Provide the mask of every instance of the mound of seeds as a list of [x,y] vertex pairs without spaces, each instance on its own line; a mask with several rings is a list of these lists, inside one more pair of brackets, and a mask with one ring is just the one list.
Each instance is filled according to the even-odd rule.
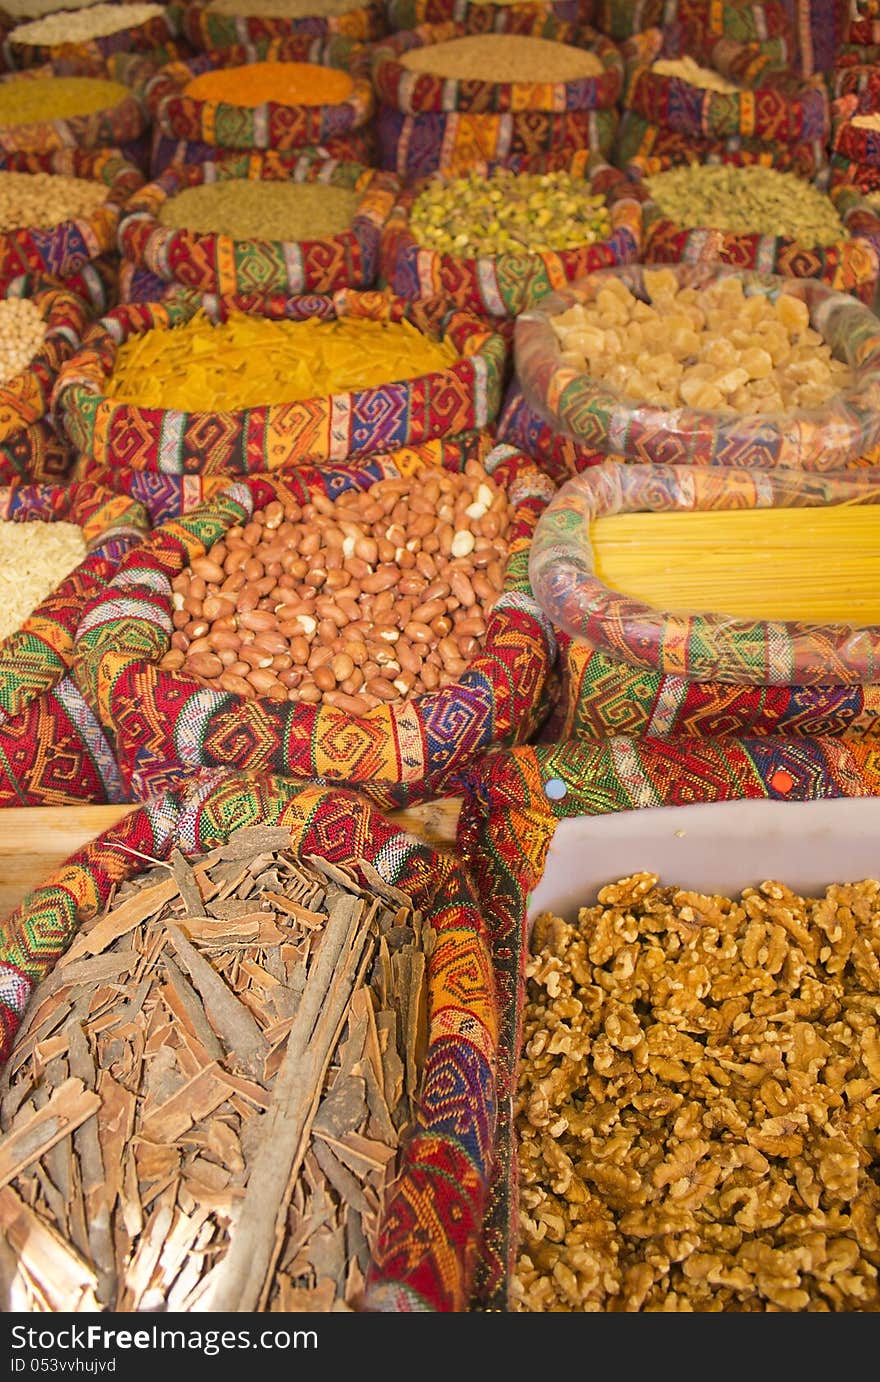
[[557,83],[601,75],[604,67],[596,54],[569,44],[528,36],[495,33],[465,36],[413,49],[401,54],[399,61],[408,70],[433,74],[444,78],[487,81],[497,83]]
[[360,194],[352,189],[316,183],[279,182],[251,179],[231,179],[187,188],[167,200],[161,207],[158,218],[162,226],[187,229],[197,233],[225,235],[237,240],[254,239],[290,242],[334,236],[350,228],[360,200]]
[[25,620],[86,557],[86,545],[82,530],[77,524],[65,522],[25,522],[1,521],[0,526],[0,641],[19,629]]
[[[54,76],[33,78],[23,75],[14,75],[0,81],[0,125],[16,126],[72,118],[114,108],[130,96],[129,88],[120,83],[99,78]],[[120,9],[129,7],[113,6]]]
[[233,832],[228,844],[190,862],[181,855],[122,884],[107,907],[86,923],[50,977],[37,990],[0,1086],[0,1222],[4,1229],[0,1306],[5,1311],[226,1312],[326,1312],[358,1309],[385,1199],[399,1169],[398,1149],[412,1130],[427,1041],[426,961],[435,935],[420,911],[365,860],[350,869],[290,851],[290,829],[260,824]]
[[410,216],[410,230],[421,244],[436,251],[458,257],[468,257],[560,251],[602,241],[611,234],[611,222],[604,195],[591,192],[588,184],[564,171],[535,174],[517,174],[504,168],[485,178],[471,172],[446,180],[432,180],[415,200]]
[[46,335],[46,323],[39,309],[30,298],[0,298],[0,383],[7,381],[25,369],[40,348]]
[[477,462],[469,462],[465,475],[426,469],[413,477],[378,481],[367,491],[347,491],[334,501],[316,495],[309,505],[270,503],[247,524],[233,530],[173,579],[174,633],[161,665],[249,699],[261,695],[274,700],[331,705],[354,715],[455,682],[484,642],[489,612],[502,587],[510,512],[507,497]]
[[880,1038],[877,1025],[880,966],[880,882],[829,885],[822,897],[803,897],[774,880],[734,897],[711,896],[660,884],[656,874],[638,873],[604,887],[572,924],[548,912],[536,918],[525,973],[527,985],[517,1099],[520,1241],[512,1293],[512,1310],[550,1312],[880,1312],[880,1187],[877,1182],[877,1111],[880,1104]]
[[827,245],[847,237],[847,232],[831,199],[816,187],[793,174],[757,165],[695,165],[672,168],[649,176],[645,181],[648,191],[663,213],[677,224],[688,227],[709,227],[736,233],[788,237],[806,246]]
[[150,3],[127,3],[123,4],[97,3],[72,12],[61,11],[16,26],[8,36],[8,42],[47,46],[86,41],[138,26],[164,13],[164,6]]
[[49,228],[71,219],[85,218],[106,201],[109,189],[103,183],[73,176],[43,172],[32,173],[8,171],[0,171],[0,231],[31,227]]

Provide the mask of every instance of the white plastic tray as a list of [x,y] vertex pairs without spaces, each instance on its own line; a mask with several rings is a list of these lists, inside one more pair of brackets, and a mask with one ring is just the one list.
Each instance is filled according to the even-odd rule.
[[804,802],[753,800],[635,810],[560,821],[549,849],[544,874],[529,898],[528,921],[547,909],[572,922],[581,906],[595,904],[597,891],[606,884],[643,870],[658,874],[662,883],[704,892],[731,895],[769,879],[779,880],[803,895],[821,895],[828,884],[880,877],[880,797]]

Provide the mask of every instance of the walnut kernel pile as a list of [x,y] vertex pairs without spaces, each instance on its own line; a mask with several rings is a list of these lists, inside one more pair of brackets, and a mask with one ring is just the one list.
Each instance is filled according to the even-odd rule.
[[596,906],[582,908],[575,925],[547,913],[535,919],[516,1107],[519,1172],[519,1254],[510,1292],[514,1312],[880,1312],[880,1157],[880,881],[828,885],[823,897],[805,898],[772,880],[730,899],[660,886],[656,874],[638,873],[601,889]]

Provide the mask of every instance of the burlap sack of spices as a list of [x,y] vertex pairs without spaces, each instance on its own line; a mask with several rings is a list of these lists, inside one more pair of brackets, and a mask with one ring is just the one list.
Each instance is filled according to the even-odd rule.
[[[494,1072],[498,1019],[486,931],[469,879],[450,851],[438,852],[378,813],[355,794],[277,778],[248,778],[220,771],[145,804],[78,852],[6,918],[0,950],[0,1048],[6,1086],[0,1143],[16,1166],[0,1193],[6,1247],[3,1307],[31,1308],[34,1293],[60,1311],[229,1310],[412,1312],[467,1310],[493,1157],[496,1117]],[[56,1028],[57,1059],[39,1071],[31,1060],[48,1012],[62,1013],[111,967],[118,999],[117,1020],[95,1026],[76,1009]],[[21,1136],[32,1115],[19,1098],[35,1083],[70,1114],[72,1139],[48,1148],[37,1133],[23,1161]],[[54,1182],[71,1157],[80,1174],[68,1197],[35,1198],[29,1184]],[[146,1193],[161,1162],[172,1174],[159,1194]],[[143,1035],[164,1031],[158,1065]]]
[[17,484],[0,489],[0,518],[7,523],[74,523],[81,527],[88,555],[0,646],[0,806],[52,805],[129,800],[110,744],[71,676],[76,631],[86,603],[106,587],[122,556],[143,537],[149,522],[142,505],[97,485],[86,483],[63,486]]
[[67,439],[57,428],[50,409],[50,398],[60,367],[77,349],[90,317],[83,298],[44,276],[23,275],[7,281],[0,293],[4,302],[25,299],[32,303],[45,323],[45,334],[35,353],[24,367],[0,385],[0,483],[57,481],[68,475],[73,451]]
[[546,510],[532,543],[530,569],[533,589],[560,638],[560,685],[553,716],[541,736],[599,740],[613,734],[782,735],[802,739],[815,735],[876,738],[880,721],[880,641],[876,627],[775,619],[745,619],[712,612],[690,615],[671,613],[609,589],[590,569],[593,558],[588,526],[594,517],[645,510],[655,513],[758,508],[786,509],[846,504],[873,504],[880,495],[870,470],[816,476],[795,469],[762,473],[733,467],[626,466],[612,462],[586,470],[562,489]]
[[[354,162],[341,162],[320,157],[268,152],[225,157],[198,164],[174,165],[128,199],[119,223],[118,242],[123,264],[159,277],[162,293],[169,286],[191,288],[204,293],[284,293],[290,295],[331,292],[347,287],[361,290],[373,287],[378,277],[380,237],[400,189],[396,177]],[[163,220],[179,196],[201,187],[221,191],[232,181],[237,190],[257,196],[262,185],[297,185],[338,190],[329,195],[349,194],[357,200],[349,224],[332,234],[308,229],[280,238],[267,233],[235,236]]]
[[[293,468],[304,462],[336,463],[360,455],[482,431],[495,421],[509,358],[509,346],[484,318],[456,308],[441,298],[411,303],[383,290],[341,290],[331,295],[200,295],[188,291],[161,303],[121,304],[92,326],[79,349],[59,373],[52,402],[64,431],[86,464],[175,473],[257,473]],[[429,372],[368,387],[250,408],[189,411],[119,402],[105,392],[121,343],[153,329],[163,330],[191,321],[202,309],[215,324],[238,312],[276,320],[343,319],[407,322],[432,343],[448,343],[455,355]]]
[[[545,622],[530,595],[526,573],[531,534],[553,487],[519,452],[499,446],[478,467],[507,492],[513,515],[503,543],[508,556],[500,569],[501,593],[479,618],[484,632],[448,680],[430,690],[406,693],[415,681],[389,669],[401,681],[383,689],[383,702],[364,708],[347,694],[337,703],[277,697],[266,676],[247,685],[238,677],[223,682],[223,668],[191,660],[176,633],[190,618],[174,603],[172,581],[186,567],[197,575],[214,544],[272,505],[304,504],[356,489],[366,491],[386,479],[430,479],[437,458],[413,450],[372,458],[372,465],[326,473],[323,469],[274,477],[251,477],[214,495],[209,502],[155,528],[146,543],[121,566],[114,584],[91,603],[79,625],[76,672],[87,700],[112,741],[133,797],[140,798],[175,785],[188,770],[225,765],[249,772],[277,771],[297,778],[318,778],[361,790],[380,807],[390,808],[449,792],[469,762],[487,748],[528,738],[547,714],[545,694],[554,653]],[[406,619],[414,637],[426,640],[436,635]],[[267,625],[265,613],[259,609],[257,622]],[[313,637],[317,620],[306,621]],[[404,635],[390,628],[395,643]]]
[[[498,1130],[495,1167],[475,1283],[477,1309],[503,1311],[511,1308],[510,1287],[517,1260],[519,1228],[517,1141],[514,1112],[522,1046],[526,959],[529,952],[528,897],[542,877],[555,830],[562,819],[660,807],[766,799],[799,802],[880,795],[876,750],[862,741],[814,736],[800,742],[784,737],[702,739],[679,734],[650,738],[617,734],[598,743],[563,741],[485,757],[470,775],[458,828],[458,850],[473,875],[490,936],[501,1014],[497,1086]],[[669,829],[671,840],[676,823],[673,813]],[[634,856],[633,872],[642,862]]]

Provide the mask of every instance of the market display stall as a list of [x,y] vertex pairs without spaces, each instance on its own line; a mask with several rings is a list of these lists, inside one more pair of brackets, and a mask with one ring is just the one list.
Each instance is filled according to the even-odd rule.
[[874,1],[730,0],[183,0],[155,4],[9,0],[0,82],[0,1313],[880,1313],[877,976],[880,971],[880,319],[880,11]]

